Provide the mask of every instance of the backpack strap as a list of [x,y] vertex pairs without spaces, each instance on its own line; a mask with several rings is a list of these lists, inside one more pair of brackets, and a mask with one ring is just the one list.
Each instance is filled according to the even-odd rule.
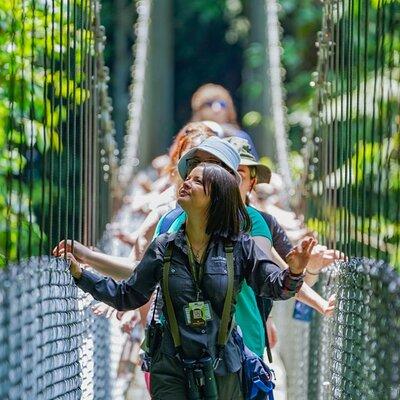
[[[231,313],[233,301],[234,277],[233,250],[232,244],[225,245],[225,249],[227,262],[228,284],[218,335],[217,343],[218,347],[218,353],[214,367],[215,369],[221,359],[222,352],[227,342],[230,333]],[[169,291],[169,273],[171,265],[173,242],[170,242],[164,255],[163,266],[163,291],[168,319],[174,344],[178,354],[180,353],[181,341],[178,324]]]
[[231,243],[225,245],[225,249],[227,264],[228,283],[227,288],[223,309],[217,343],[217,344],[221,352],[223,348],[224,348],[227,342],[230,333],[231,313],[233,301],[234,277],[233,249],[233,247]]
[[181,346],[181,340],[179,332],[179,329],[169,290],[169,274],[171,263],[172,252],[173,246],[173,242],[169,242],[168,246],[164,255],[163,266],[163,291],[167,313],[168,319],[175,348],[178,350]]
[[182,208],[178,205],[173,209],[166,214],[165,214],[160,221],[160,223],[158,231],[158,235],[165,233],[167,233],[170,228],[177,218],[184,212]]

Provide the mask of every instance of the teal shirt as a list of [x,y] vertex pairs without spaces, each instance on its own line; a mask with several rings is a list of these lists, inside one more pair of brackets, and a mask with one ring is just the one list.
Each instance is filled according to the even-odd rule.
[[[263,356],[265,344],[265,339],[263,321],[258,308],[254,292],[244,280],[241,291],[237,296],[236,303],[235,319],[242,331],[244,341],[247,347],[259,356]],[[253,237],[260,236],[268,239],[272,244],[272,235],[266,222],[258,210],[251,206],[247,206],[247,211],[250,217],[252,223],[251,230],[249,234]],[[186,219],[186,215],[183,211],[171,225],[168,231],[170,233],[178,231]],[[155,236],[160,235],[160,227],[164,218],[163,216],[156,227]]]

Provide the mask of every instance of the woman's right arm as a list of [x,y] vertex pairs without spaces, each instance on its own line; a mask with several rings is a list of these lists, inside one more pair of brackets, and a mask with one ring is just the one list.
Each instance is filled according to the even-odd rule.
[[87,264],[99,272],[105,275],[110,276],[117,280],[128,279],[131,275],[135,265],[135,263],[130,257],[121,257],[108,255],[102,252],[94,251],[77,241],[72,242],[71,240],[63,240],[54,248],[53,252],[54,256],[60,256],[61,253],[72,253],[79,263]]
[[96,300],[101,301],[121,311],[135,309],[147,303],[156,287],[161,275],[162,265],[162,257],[160,254],[160,245],[158,240],[154,240],[149,247],[141,261],[129,279],[125,281],[118,282],[111,278],[102,276],[86,270],[84,270],[79,274],[74,274],[76,283],[82,290],[91,294]]

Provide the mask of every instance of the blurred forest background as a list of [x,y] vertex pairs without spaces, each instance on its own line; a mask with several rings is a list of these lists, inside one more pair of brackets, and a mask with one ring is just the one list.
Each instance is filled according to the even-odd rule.
[[[69,141],[68,132],[73,124],[79,127],[88,97],[85,87],[82,55],[86,52],[93,56],[93,35],[88,31],[58,23],[66,18],[67,9],[62,0],[54,0],[54,10],[49,10],[50,2],[16,1],[0,1],[0,266],[6,258],[13,261],[29,255],[48,254],[51,246],[63,236],[80,238],[83,223],[79,213],[61,207],[68,199],[70,204],[81,195],[82,187],[64,184],[79,178],[76,173],[86,160],[77,153],[76,143]],[[276,163],[275,139],[271,114],[271,93],[268,76],[268,42],[265,0],[153,0],[150,53],[148,57],[146,88],[143,96],[145,120],[139,140],[139,157],[142,166],[146,166],[153,157],[166,151],[174,135],[190,117],[190,97],[200,85],[209,82],[221,84],[229,89],[234,99],[243,128],[253,136],[259,154],[272,164]],[[340,126],[337,140],[342,141],[346,132],[363,131],[366,135],[360,147],[355,135],[351,135],[347,148],[348,159],[339,156],[341,170],[351,163],[354,171],[362,169],[364,176],[349,184],[349,198],[358,196],[360,187],[365,188],[364,198],[370,200],[361,215],[356,201],[349,209],[348,225],[362,226],[368,218],[369,236],[373,238],[368,245],[382,251],[385,260],[399,260],[400,224],[398,220],[400,187],[399,134],[384,133],[384,124],[375,125],[375,118],[386,119],[394,131],[398,125],[398,98],[380,99],[380,115],[358,112],[356,119],[350,119]],[[324,179],[313,174],[312,168],[318,169],[318,160],[308,169],[307,161],[300,155],[306,141],[306,131],[310,129],[314,101],[318,96],[315,72],[318,64],[316,43],[322,22],[322,5],[320,0],[281,0],[279,13],[282,76],[284,93],[286,128],[290,149],[289,160],[294,181],[305,175],[312,180]],[[137,17],[135,1],[131,0],[102,0],[101,5],[101,19],[107,39],[104,49],[105,62],[110,71],[109,92],[112,98],[115,136],[120,152],[123,148],[127,122]],[[373,93],[377,74],[377,26],[372,22],[366,27],[368,43],[365,50],[365,80]],[[382,61],[381,73],[397,79],[400,44],[399,37],[382,32],[382,41],[387,59]],[[310,226],[317,231],[325,231],[330,210],[319,207],[323,215],[308,214]],[[349,99],[359,82],[346,80],[345,73],[357,73],[358,63],[342,73],[341,80],[347,84]],[[66,46],[69,31],[79,36],[74,48]],[[371,0],[366,3],[371,16],[376,14],[378,0]],[[382,188],[386,188],[385,207],[378,206]],[[390,160],[386,173],[380,175],[383,158]],[[110,165],[103,153],[99,170]],[[75,169],[66,162],[70,154],[74,155]],[[61,221],[69,221],[68,215],[74,215],[70,224],[61,228]],[[353,9],[355,21],[361,13],[356,5]],[[80,0],[76,4],[83,10],[86,3]],[[45,171],[45,163],[51,167],[51,175]],[[344,148],[339,146],[338,153],[342,155]],[[72,77],[70,65],[75,65]],[[81,51],[81,43],[88,46]],[[70,115],[78,116],[73,122]],[[105,189],[103,195],[111,193]]]
[[[267,123],[265,114],[268,89],[265,85],[266,64],[265,21],[264,0],[167,0],[171,21],[171,36],[160,36],[159,40],[167,40],[170,47],[171,70],[168,75],[173,81],[173,89],[171,99],[173,103],[173,121],[167,132],[164,130],[159,133],[171,138],[190,117],[190,98],[194,91],[201,85],[208,82],[218,83],[229,89],[235,101],[243,127],[254,135],[264,135]],[[286,102],[289,114],[301,111],[308,113],[312,89],[310,85],[311,75],[316,65],[317,50],[314,44],[321,25],[322,8],[319,0],[281,0],[280,5],[280,21],[282,28],[281,44],[283,49],[283,58],[282,63],[286,95]],[[129,100],[130,68],[132,64],[132,48],[135,38],[133,26],[136,19],[134,3],[128,0],[104,0],[102,4],[102,22],[105,26],[107,36],[106,61],[111,71],[111,91],[114,107],[114,116],[118,142],[122,143],[127,115],[127,107]],[[296,118],[290,126],[289,136],[296,149],[301,147],[301,131]],[[259,149],[260,154],[272,154],[271,149]]]

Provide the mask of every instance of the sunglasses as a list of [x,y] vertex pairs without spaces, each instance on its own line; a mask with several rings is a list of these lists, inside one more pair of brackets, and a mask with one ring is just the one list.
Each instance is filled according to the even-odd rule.
[[213,111],[217,112],[223,109],[226,109],[227,107],[227,102],[223,100],[215,100],[211,101],[208,101],[203,103],[201,107],[201,108],[208,107],[212,109]]

